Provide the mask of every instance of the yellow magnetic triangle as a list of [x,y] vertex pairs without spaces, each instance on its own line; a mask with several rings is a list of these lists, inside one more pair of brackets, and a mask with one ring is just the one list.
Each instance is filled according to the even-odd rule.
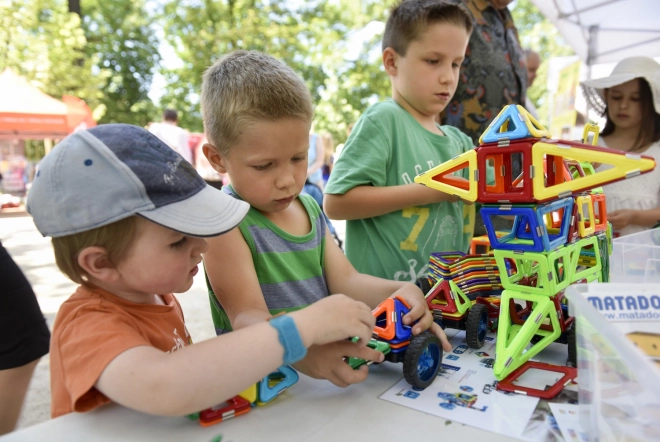
[[548,138],[551,136],[550,131],[545,128],[536,118],[523,107],[520,105],[516,105],[518,110],[524,119],[528,129],[532,135],[537,138],[541,138],[545,137]]
[[565,194],[596,187],[605,184],[627,178],[633,177],[641,173],[649,172],[655,168],[655,161],[650,158],[645,158],[635,154],[629,154],[611,153],[585,147],[575,147],[559,143],[551,144],[544,142],[538,142],[533,145],[532,152],[532,164],[535,170],[543,171],[543,160],[546,155],[553,155],[574,160],[608,164],[614,166],[606,170],[598,171],[594,174],[576,178],[553,186],[545,187],[544,173],[535,173],[533,179],[533,186],[534,198],[539,201],[545,201]]
[[[477,198],[477,181],[474,174],[477,170],[477,154],[475,150],[471,150],[456,157],[415,177],[414,181],[436,190],[453,195],[458,196],[464,200],[475,202]],[[459,170],[466,168],[467,166],[469,179],[468,177],[467,190],[451,184],[453,176],[444,176]]]

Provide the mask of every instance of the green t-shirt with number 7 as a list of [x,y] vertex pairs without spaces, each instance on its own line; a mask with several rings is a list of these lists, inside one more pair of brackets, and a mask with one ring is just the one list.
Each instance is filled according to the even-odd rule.
[[[445,136],[438,135],[425,129],[405,110],[391,99],[369,107],[357,122],[335,164],[325,190],[329,194],[343,194],[357,186],[393,186],[413,183],[416,176],[474,148],[471,139],[452,126],[440,126]],[[427,274],[430,253],[445,251],[467,251],[473,234],[475,206],[458,202],[445,202],[407,208],[376,217],[347,221],[345,246],[347,257],[359,272],[388,279],[412,281]],[[457,172],[467,180],[468,170]],[[487,181],[492,182],[492,170],[488,170]]]

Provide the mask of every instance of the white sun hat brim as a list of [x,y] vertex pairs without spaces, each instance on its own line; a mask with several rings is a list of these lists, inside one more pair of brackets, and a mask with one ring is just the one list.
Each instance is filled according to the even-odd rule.
[[630,57],[619,62],[610,76],[592,80],[588,80],[581,82],[581,88],[586,99],[592,108],[594,108],[598,113],[603,114],[606,108],[605,95],[605,90],[632,80],[636,78],[644,78],[648,83],[651,90],[655,112],[660,114],[660,64],[651,58],[647,57]]

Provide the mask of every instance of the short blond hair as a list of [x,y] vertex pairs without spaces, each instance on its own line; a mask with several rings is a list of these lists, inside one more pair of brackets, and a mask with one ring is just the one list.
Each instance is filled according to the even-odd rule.
[[223,57],[208,68],[203,77],[201,103],[205,132],[210,143],[223,155],[227,155],[232,145],[236,143],[248,125],[260,121],[274,121],[285,118],[293,118],[311,122],[313,115],[311,95],[304,81],[287,65],[269,55],[255,51],[235,51]]
[[86,248],[95,246],[103,247],[106,251],[111,264],[115,266],[124,258],[135,236],[139,217],[132,216],[113,223],[87,231],[60,237],[52,238],[52,242],[56,263],[60,270],[73,281],[79,284],[84,284],[89,276],[78,264],[78,255]]

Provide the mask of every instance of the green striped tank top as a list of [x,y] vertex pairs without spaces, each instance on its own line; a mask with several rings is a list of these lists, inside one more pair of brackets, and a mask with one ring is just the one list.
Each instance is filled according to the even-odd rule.
[[[257,210],[252,207],[243,221],[239,224],[239,228],[250,249],[262,292],[270,313],[274,315],[283,311],[288,312],[300,309],[328,295],[328,290],[324,270],[324,257],[326,222],[316,201],[310,195],[302,194],[299,198],[306,210],[312,226],[311,231],[303,236],[295,236],[283,231]],[[228,317],[215,295],[206,276],[207,286],[215,330],[218,335],[231,331],[232,327]],[[225,186],[222,190],[234,197],[239,198],[231,186]]]

